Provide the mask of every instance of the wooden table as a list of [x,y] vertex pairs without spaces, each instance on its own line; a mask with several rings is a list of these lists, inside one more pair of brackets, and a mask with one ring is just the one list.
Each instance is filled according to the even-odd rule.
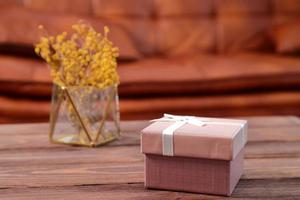
[[[145,190],[143,186],[143,156],[140,152],[139,141],[139,130],[146,126],[149,122],[141,121],[122,122],[123,134],[122,139],[103,147],[94,149],[50,144],[47,137],[48,124],[0,125],[0,199],[56,199],[106,199],[183,199],[225,199],[225,197],[155,190]],[[300,199],[300,120],[296,117],[249,117],[249,141],[246,147],[245,172],[232,196],[236,199],[252,198],[257,199]]]

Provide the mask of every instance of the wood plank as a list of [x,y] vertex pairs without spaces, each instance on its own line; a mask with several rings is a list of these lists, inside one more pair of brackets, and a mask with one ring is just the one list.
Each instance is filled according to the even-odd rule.
[[[219,197],[204,195],[151,190],[143,190],[143,156],[140,152],[139,141],[139,131],[150,122],[144,121],[122,122],[123,134],[122,139],[101,148],[92,148],[74,147],[50,144],[47,137],[48,124],[0,125],[0,199],[33,199],[39,196],[45,199],[63,199],[67,198],[76,199],[88,198],[107,199],[137,199],[141,198],[150,199],[156,198],[171,199],[177,198],[192,199],[198,198],[209,199],[224,199]],[[269,198],[292,199],[300,198],[300,148],[299,129],[300,131],[299,117],[271,117],[249,118],[249,142],[246,147],[246,154],[244,162],[244,174],[233,195],[234,199],[244,199],[248,198],[263,199]]]
[[[284,142],[293,141],[295,146],[300,140],[300,126],[299,119],[294,117],[281,117],[269,117],[247,118],[244,119],[249,119],[249,123],[248,146],[254,142],[276,142],[270,144],[266,144],[266,146],[257,144],[252,147],[250,152],[257,154],[257,152],[261,150],[265,151],[264,148],[269,149],[267,154],[279,154],[281,150],[284,151],[280,153],[287,153],[289,144],[285,144]],[[8,125],[0,125],[0,136],[1,140],[6,142],[0,145],[0,150],[11,149],[36,148],[66,148],[62,145],[56,145],[48,143],[48,132],[49,126],[46,122],[39,124],[30,124]],[[113,143],[109,144],[109,146],[131,145],[139,145],[139,132],[150,123],[146,121],[130,121],[121,123],[122,131],[122,139]],[[282,149],[276,148],[270,149],[277,144],[281,145]],[[299,151],[295,152],[299,154]],[[22,132],[22,134],[18,133]]]
[[299,177],[294,179],[290,179],[264,180],[249,180],[251,181],[245,180],[241,180],[233,194],[233,198],[250,199],[299,199],[300,197],[300,181]]
[[145,190],[142,183],[135,184],[125,184],[103,185],[87,185],[72,187],[59,187],[27,188],[5,189],[1,190],[0,198],[4,200],[11,200],[20,199],[18,200],[33,199],[39,196],[46,200],[49,199],[58,199],[56,200],[71,199],[77,200],[88,199],[94,200],[103,199],[107,200],[114,199],[120,199],[124,200],[129,199],[150,199],[148,200],[157,199],[193,199],[197,198],[206,199],[224,199],[221,197],[217,197],[205,195],[184,193],[168,191],[150,190]]
[[276,125],[273,127],[269,127],[251,128],[249,129],[250,133],[248,136],[248,141],[251,142],[275,142],[273,141],[282,142],[286,142],[291,141],[295,142],[300,141],[300,134],[299,129],[300,131],[300,125],[294,126],[276,126]]
[[[86,184],[108,184],[132,182],[143,182],[143,156],[140,152],[139,146],[113,146],[109,147],[96,149],[81,148],[57,149],[50,150],[46,149],[37,151],[33,150],[22,151],[14,150],[0,152],[0,187],[24,187],[59,186]],[[300,157],[288,157],[286,158],[265,158],[245,159],[245,170],[243,179],[267,179],[290,178],[300,178]]]
[[299,157],[300,155],[300,142],[256,142],[254,143],[248,143],[245,148],[246,153],[245,154],[245,158],[270,158],[291,157]]
[[[45,134],[29,135],[22,135],[18,136],[12,134],[11,136],[3,137],[0,133],[0,140],[5,141],[5,144],[1,144],[0,148],[0,152],[7,151],[24,151],[29,150],[34,151],[39,150],[37,151],[48,150],[55,151],[55,149],[59,149],[63,151],[69,151],[75,148],[64,145],[52,144],[48,141],[48,137],[46,133]],[[265,158],[288,157],[298,157],[300,154],[300,142],[298,141],[296,142],[249,142],[246,146],[246,158]],[[118,146],[134,146],[139,145],[139,137],[136,137],[136,135],[124,133],[120,140],[110,144],[104,148]]]
[[[49,127],[48,124],[44,124],[38,125],[29,124],[27,125],[12,125],[12,127],[10,130],[9,126],[4,125],[3,128],[0,128],[0,138],[3,142],[0,146],[0,151],[10,150],[14,149],[15,150],[32,149],[34,152],[34,149],[56,149],[56,148],[68,150],[69,149],[73,149],[75,148],[66,145],[62,145],[54,144],[50,143],[48,139],[48,131]],[[120,140],[114,142],[107,145],[108,146],[120,146],[133,145],[138,146],[140,138],[138,132],[124,132],[127,130],[123,130]],[[144,125],[137,130],[141,130],[144,126]],[[21,131],[24,132],[21,134],[17,134]],[[98,147],[101,149],[104,147]],[[32,129],[30,128],[35,127]],[[145,123],[148,124],[148,122]]]
[[264,127],[284,126],[299,125],[300,125],[300,121],[299,117],[293,116],[257,116],[253,117],[240,117],[246,120],[248,120],[249,126],[249,128]]
[[[275,126],[295,126],[300,125],[300,118],[293,116],[259,116],[255,117],[233,117],[235,118],[248,120],[249,125],[249,129],[264,127],[268,127],[271,128]],[[21,130],[23,134],[30,134],[28,133],[38,134],[42,131],[45,132],[49,127],[49,123],[26,123],[24,124],[4,124],[0,125],[0,136],[3,134],[15,134],[20,135],[19,131]],[[131,120],[129,121],[121,121],[121,128],[123,132],[127,132],[136,133],[140,130],[150,124],[148,120],[138,120],[133,121]]]
[[220,200],[225,199],[235,199],[239,200],[246,199],[257,199],[261,200],[270,199],[279,199],[283,200],[298,199],[300,198],[300,179],[281,179],[277,180],[241,180],[233,193],[231,198],[227,197],[216,196],[168,191],[158,190],[146,190],[142,183],[115,184],[109,185],[84,185],[61,187],[22,188],[1,189],[0,198],[4,200],[12,200],[19,199],[17,200],[33,199],[37,198],[45,200],[50,199],[62,200],[69,199],[79,200],[86,199],[103,199],[107,200],[112,199],[143,199],[147,200],[158,199],[184,199],[188,200],[197,199],[209,200],[214,199]]
[[244,173],[242,179],[272,179],[293,178],[299,178],[300,176],[300,159],[299,157],[297,158],[274,158],[268,159],[270,158],[245,159],[244,162]]
[[[56,186],[60,186],[84,184],[108,184],[125,183],[129,182],[134,183],[138,183],[143,182],[143,161],[135,163],[131,162],[113,163],[94,163],[84,162],[76,163],[74,158],[73,163],[56,163],[50,164],[47,160],[45,165],[41,165],[39,166],[31,164],[27,160],[28,166],[24,169],[25,162],[22,167],[13,167],[12,165],[5,167],[1,167],[3,171],[0,176],[1,188],[14,187],[33,187]],[[299,168],[299,159],[295,160],[291,159],[286,159],[270,160],[258,159],[256,160],[245,160],[245,171],[243,176],[243,180],[262,179],[268,179],[299,178],[300,169]],[[258,166],[253,167],[254,163]],[[285,161],[288,163],[281,163]]]

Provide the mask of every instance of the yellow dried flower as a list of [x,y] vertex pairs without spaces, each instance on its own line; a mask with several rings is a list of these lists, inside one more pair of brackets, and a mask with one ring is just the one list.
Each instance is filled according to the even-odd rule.
[[[117,64],[118,50],[108,38],[109,28],[105,26],[104,29],[104,34],[98,33],[90,26],[81,22],[72,26],[73,32],[70,36],[65,32],[55,36],[44,36],[40,38],[40,42],[35,47],[35,52],[39,55],[50,65],[53,82],[63,87],[74,86],[93,86],[101,89],[119,83],[119,77],[117,71]],[[38,28],[44,30],[42,26]]]

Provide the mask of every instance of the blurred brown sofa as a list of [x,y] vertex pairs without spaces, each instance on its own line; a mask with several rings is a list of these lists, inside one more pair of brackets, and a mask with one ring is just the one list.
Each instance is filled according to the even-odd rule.
[[121,119],[144,119],[158,117],[164,112],[207,116],[279,115],[285,114],[300,115],[300,36],[300,0],[58,0],[12,0],[10,1],[0,1],[0,123],[47,121],[50,109],[51,88],[52,84],[46,64],[34,54],[33,45],[39,37],[37,26],[42,23],[51,35],[70,29],[71,25],[81,19],[87,21],[101,31],[105,24],[111,28],[111,38],[120,49],[119,68],[121,83],[119,88],[121,113]]

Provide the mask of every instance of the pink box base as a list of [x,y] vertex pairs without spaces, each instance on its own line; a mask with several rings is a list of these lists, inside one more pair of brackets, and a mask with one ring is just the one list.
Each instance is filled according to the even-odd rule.
[[148,188],[181,191],[201,193],[220,195],[230,196],[238,182],[243,172],[243,164],[244,150],[241,150],[236,157],[236,158],[230,161],[194,158],[182,157],[173,157],[150,154],[145,154],[145,187]]

